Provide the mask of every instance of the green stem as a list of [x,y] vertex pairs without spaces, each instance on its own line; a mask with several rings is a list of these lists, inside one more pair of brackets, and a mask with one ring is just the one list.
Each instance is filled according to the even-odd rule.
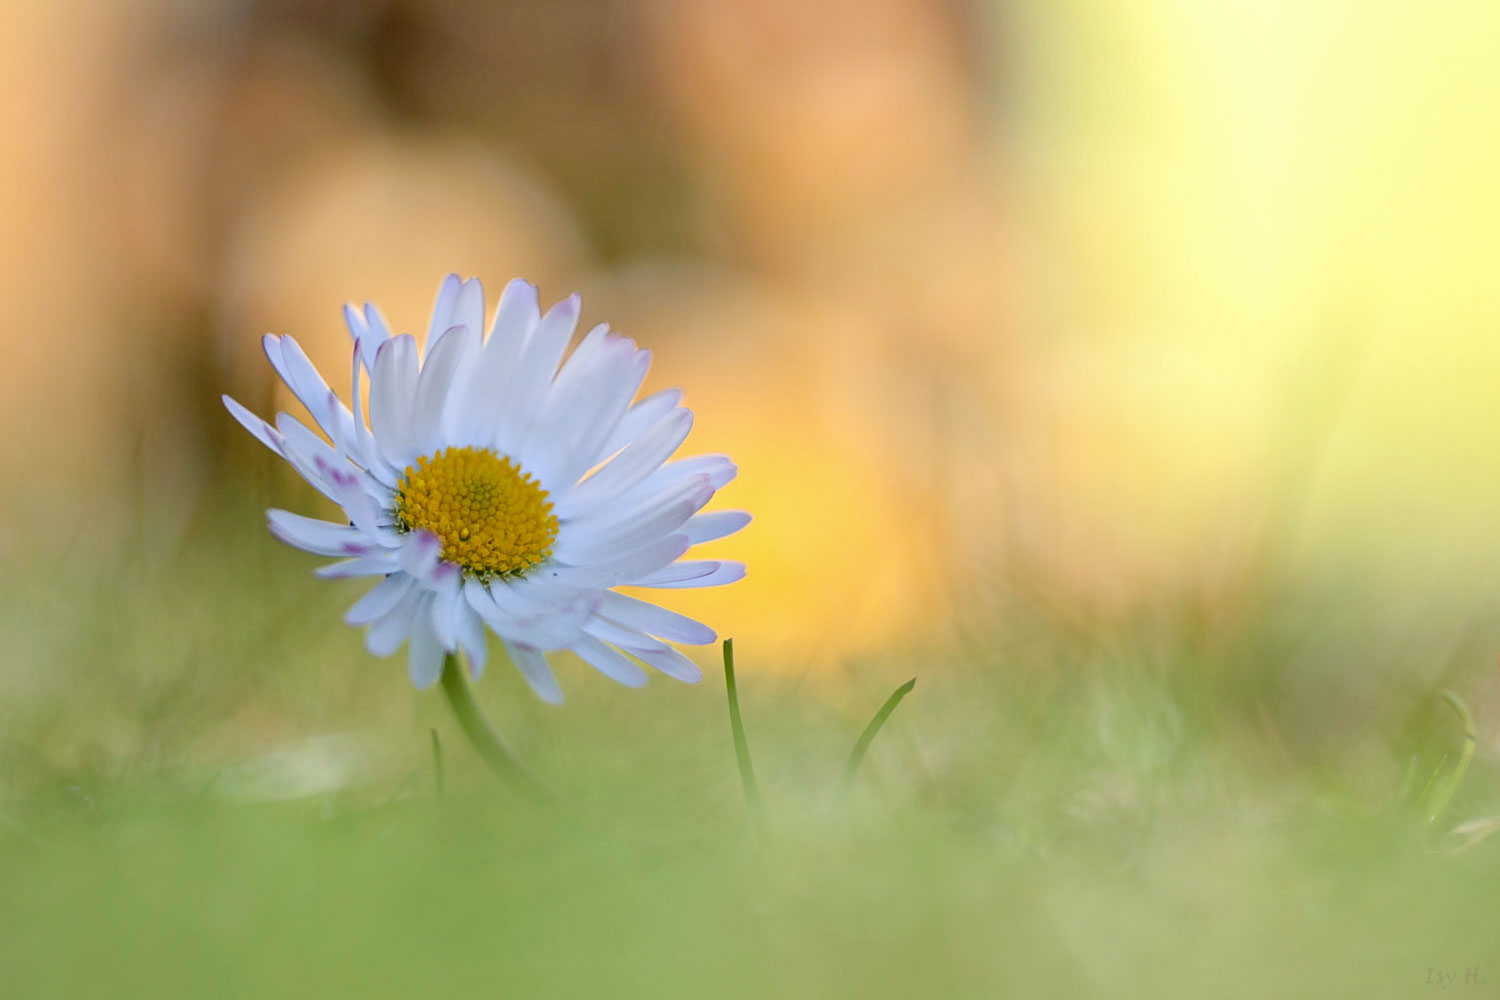
[[1445,689],[1439,692],[1440,696],[1454,711],[1463,726],[1463,744],[1457,763],[1445,780],[1436,783],[1429,781],[1430,794],[1425,796],[1425,811],[1430,823],[1437,823],[1464,779],[1474,755],[1477,738],[1472,714],[1462,699],[1453,691]]
[[874,737],[907,694],[915,687],[915,677],[898,687],[880,708],[862,733],[852,751],[843,775],[840,791],[841,795],[848,790]]
[[488,766],[514,789],[530,798],[540,801],[556,798],[555,792],[516,758],[495,730],[482,715],[462,674],[462,670],[456,657],[450,653],[445,660],[441,678],[441,686],[463,731]]
[[743,789],[749,811],[758,833],[763,836],[768,833],[768,827],[758,789],[740,711],[735,675],[732,639],[725,639],[723,643],[723,657],[732,735]]

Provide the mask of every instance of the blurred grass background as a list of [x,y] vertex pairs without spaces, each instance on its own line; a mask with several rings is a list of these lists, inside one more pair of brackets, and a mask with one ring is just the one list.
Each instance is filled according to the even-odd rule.
[[[509,995],[1408,996],[1431,988],[1431,969],[1500,977],[1492,924],[1500,847],[1481,836],[1499,810],[1495,506],[1500,498],[1500,296],[1490,272],[1500,249],[1500,8],[1461,0],[1289,3],[634,0],[18,3],[0,40],[0,310],[5,318],[6,479],[0,487],[0,964],[14,996],[500,993]],[[758,519],[719,549],[750,563],[750,579],[728,590],[672,596],[738,642],[742,699],[776,838],[756,847],[739,796],[719,680],[627,691],[565,662],[563,709],[538,705],[501,661],[477,691],[520,751],[571,794],[561,811],[531,812],[486,781],[434,696],[413,694],[398,663],[373,661],[337,617],[358,591],[311,579],[312,560],[267,538],[263,507],[321,508],[218,408],[224,390],[266,411],[282,405],[258,346],[264,331],[294,334],[336,384],[349,361],[339,305],[374,298],[401,329],[420,329],[439,277],[480,274],[492,293],[519,273],[656,350],[650,387],[682,384],[699,418],[690,447],[734,454],[742,474],[722,498]],[[1441,688],[1458,691],[1477,717],[1476,761],[1440,823],[1427,823],[1412,799],[1464,742]],[[887,692],[915,673],[919,684],[876,741],[847,806],[829,804],[847,749]],[[428,749],[433,729],[443,738],[449,790],[438,796]]]

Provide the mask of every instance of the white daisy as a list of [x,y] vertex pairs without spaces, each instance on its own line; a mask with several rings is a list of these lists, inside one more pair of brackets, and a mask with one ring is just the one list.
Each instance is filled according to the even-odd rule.
[[[738,471],[726,455],[706,455],[669,462],[694,420],[675,388],[632,402],[647,370],[651,354],[600,324],[563,359],[580,314],[576,294],[540,313],[535,286],[518,279],[507,285],[483,340],[484,296],[479,280],[449,275],[439,288],[422,359],[412,335],[393,336],[376,306],[344,307],[353,341],[351,409],[332,391],[291,336],[266,335],[263,346],[276,372],[312,415],[327,441],[287,412],[278,413],[273,426],[225,395],[230,414],[343,511],[346,524],[269,510],[269,530],[281,541],[314,554],[344,558],[316,571],[325,578],[372,577],[381,580],[345,614],[348,624],[368,627],[365,644],[376,656],[391,656],[407,641],[412,684],[425,689],[440,679],[446,655],[462,650],[476,678],[486,662],[486,627],[497,634],[534,691],[549,703],[563,699],[544,652],[569,649],[616,682],[636,687],[646,682],[639,660],[681,681],[698,681],[701,671],[667,641],[695,645],[714,642],[715,632],[701,623],[612,589],[625,585],[665,588],[718,586],[743,578],[743,563],[682,558],[691,546],[730,535],[751,520],[744,511],[699,512]],[[365,422],[361,382],[368,374],[369,420]]]

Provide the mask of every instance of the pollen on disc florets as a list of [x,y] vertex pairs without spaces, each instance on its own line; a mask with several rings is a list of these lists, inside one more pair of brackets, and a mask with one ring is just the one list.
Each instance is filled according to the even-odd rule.
[[402,531],[426,529],[442,539],[441,558],[482,579],[521,573],[547,558],[558,533],[558,522],[547,494],[532,475],[523,472],[513,460],[486,448],[460,447],[439,450],[435,455],[418,458],[415,466],[408,466],[398,488],[394,514]]

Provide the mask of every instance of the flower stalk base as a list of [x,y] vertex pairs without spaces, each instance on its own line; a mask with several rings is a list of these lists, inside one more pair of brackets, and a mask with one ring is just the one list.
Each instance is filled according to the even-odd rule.
[[492,771],[519,793],[539,802],[556,798],[553,790],[522,764],[480,712],[456,655],[448,654],[445,658],[440,681],[442,689],[465,735]]

